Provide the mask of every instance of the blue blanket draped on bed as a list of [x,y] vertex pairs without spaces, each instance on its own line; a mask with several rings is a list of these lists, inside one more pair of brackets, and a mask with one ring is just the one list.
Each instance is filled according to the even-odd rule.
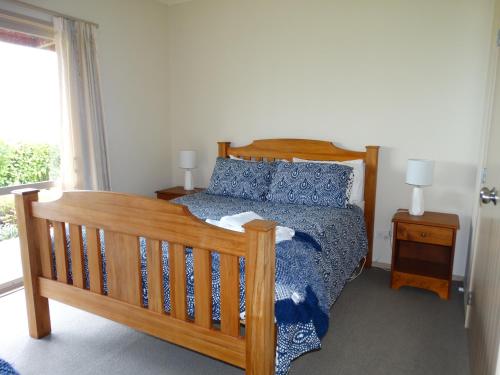
[[[276,264],[275,313],[277,324],[276,374],[281,375],[288,373],[291,361],[306,352],[320,348],[320,340],[327,331],[329,323],[329,310],[339,295],[344,285],[367,251],[366,233],[362,209],[355,206],[346,209],[261,202],[199,193],[176,199],[175,203],[185,204],[194,215],[202,219],[209,219],[219,220],[222,216],[235,214],[247,211],[253,211],[266,219],[275,221],[282,225],[296,229],[297,235],[290,241],[284,241],[276,245]],[[212,264],[213,270],[212,284],[213,292],[213,319],[220,320],[219,255],[213,252]],[[187,293],[188,313],[194,316],[194,291],[193,260],[191,250],[187,248],[186,253]],[[163,242],[163,257],[165,310],[170,312],[170,305],[167,244]],[[145,245],[145,240],[140,238],[142,265],[143,301],[147,306],[147,283]],[[240,312],[244,312],[244,261],[240,258]],[[101,232],[103,251],[104,287],[106,292],[105,255],[105,242]],[[87,270],[86,244],[84,239],[84,262]]]

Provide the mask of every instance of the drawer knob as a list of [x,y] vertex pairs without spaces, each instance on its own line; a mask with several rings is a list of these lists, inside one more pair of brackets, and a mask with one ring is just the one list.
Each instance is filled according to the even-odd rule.
[[421,237],[425,238],[427,235],[427,233],[425,232],[421,232]]

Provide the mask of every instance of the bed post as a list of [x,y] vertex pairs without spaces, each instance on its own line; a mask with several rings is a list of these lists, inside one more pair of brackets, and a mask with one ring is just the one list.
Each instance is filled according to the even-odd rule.
[[373,250],[374,228],[375,212],[376,196],[377,180],[378,160],[379,146],[366,146],[365,169],[365,201],[364,212],[367,235],[368,243],[368,253],[365,265],[366,268],[370,268],[372,264]]
[[218,142],[218,156],[223,158],[227,158],[229,156],[228,154],[228,150],[230,146],[231,142]]
[[31,203],[38,201],[38,194],[39,190],[30,189],[12,191],[15,196],[15,202],[21,254],[23,273],[23,278],[26,301],[28,320],[29,333],[32,338],[41,338],[51,333],[51,326],[48,299],[40,296],[38,282],[38,277],[41,276],[41,267],[35,220],[31,215]]
[[275,364],[275,322],[274,305],[275,283],[275,234],[276,222],[255,220],[244,225],[248,241],[248,246],[246,258],[246,346],[246,375],[269,375],[274,374]]

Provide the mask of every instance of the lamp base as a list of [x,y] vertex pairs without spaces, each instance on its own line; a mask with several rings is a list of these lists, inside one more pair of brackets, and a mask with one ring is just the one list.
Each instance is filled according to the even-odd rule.
[[419,186],[414,186],[412,194],[412,199],[409,211],[409,214],[413,216],[422,216],[424,213],[424,202],[423,189]]
[[184,170],[184,190],[194,190],[193,179],[193,174],[191,171],[191,169],[188,169]]
[[192,171],[189,169],[185,169],[184,184],[184,190],[194,190],[193,180],[192,175]]

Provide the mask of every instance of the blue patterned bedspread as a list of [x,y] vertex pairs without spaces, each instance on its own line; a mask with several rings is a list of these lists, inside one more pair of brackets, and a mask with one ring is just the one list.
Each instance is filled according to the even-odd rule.
[[231,215],[247,211],[253,211],[264,218],[292,228],[299,233],[293,240],[279,243],[276,247],[276,299],[275,311],[278,330],[276,356],[276,374],[287,374],[291,361],[306,352],[320,348],[320,340],[328,330],[329,311],[349,278],[367,252],[367,240],[363,212],[359,207],[352,206],[348,209],[263,202],[200,193],[179,198],[176,202],[188,206],[191,212],[199,218],[217,220],[226,215]]
[[[275,311],[277,326],[276,374],[280,375],[287,374],[292,360],[304,353],[321,348],[320,340],[328,330],[329,320],[329,310],[340,294],[346,282],[367,252],[367,240],[363,214],[359,207],[337,208],[264,202],[199,193],[179,198],[174,202],[186,205],[194,215],[202,219],[208,218],[218,220],[223,216],[249,211],[254,211],[265,219],[277,221],[280,225],[290,227],[296,231],[296,235],[292,240],[279,243],[276,247],[276,278]],[[220,320],[220,311],[219,258],[217,253],[213,253],[213,278],[212,282],[213,296],[213,320]],[[188,314],[194,316],[194,289],[193,260],[191,249],[186,249],[187,296]],[[163,241],[163,259],[165,310],[170,312],[170,300],[168,266],[168,245]],[[145,240],[140,238],[142,265],[143,301],[147,307],[147,279],[145,247]],[[244,261],[240,258],[240,311],[244,313]],[[107,283],[105,269],[105,250],[104,237],[101,230],[103,249],[104,288],[107,292]],[[87,270],[86,243],[84,234],[84,253],[85,267]]]

